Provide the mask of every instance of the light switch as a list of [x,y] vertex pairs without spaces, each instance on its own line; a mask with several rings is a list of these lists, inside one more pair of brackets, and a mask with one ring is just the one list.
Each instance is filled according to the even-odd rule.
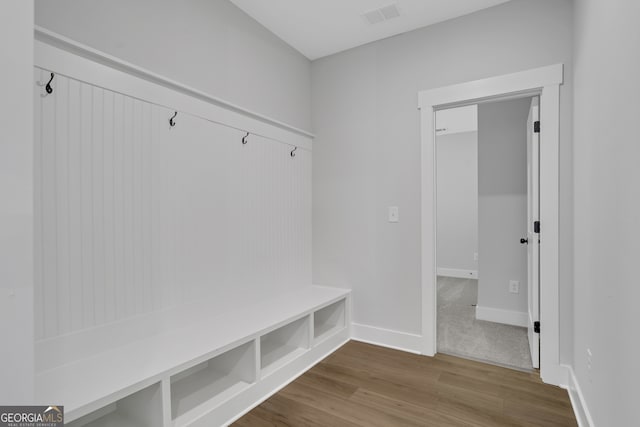
[[399,208],[396,206],[390,206],[388,209],[388,222],[395,223],[399,222]]

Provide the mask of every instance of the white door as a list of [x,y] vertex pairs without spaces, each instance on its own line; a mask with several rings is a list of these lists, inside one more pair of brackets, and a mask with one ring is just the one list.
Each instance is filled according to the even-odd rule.
[[540,343],[539,334],[536,330],[535,324],[539,325],[539,275],[539,233],[536,232],[535,227],[539,220],[539,126],[539,97],[533,97],[531,105],[527,125],[527,183],[528,187],[527,210],[527,236],[520,242],[527,243],[528,251],[528,335],[532,362],[535,369],[540,367]]

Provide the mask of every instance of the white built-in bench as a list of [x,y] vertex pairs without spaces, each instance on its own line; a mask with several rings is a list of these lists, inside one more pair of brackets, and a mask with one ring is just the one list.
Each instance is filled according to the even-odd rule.
[[[81,354],[82,358],[71,360],[72,340],[43,343],[37,346],[44,369],[36,375],[37,401],[43,404],[59,404],[65,406],[65,418],[69,426],[167,427],[174,426],[215,426],[228,424],[305,371],[349,339],[350,311],[349,290],[311,286],[304,289],[219,315],[203,313],[194,316],[191,322],[163,331],[152,326],[162,321],[157,318],[146,326],[152,333],[125,344],[120,336],[113,337],[114,347],[108,343],[96,342],[97,354]],[[119,327],[123,335],[128,328],[125,323]],[[47,348],[51,348],[51,362],[47,357]]]

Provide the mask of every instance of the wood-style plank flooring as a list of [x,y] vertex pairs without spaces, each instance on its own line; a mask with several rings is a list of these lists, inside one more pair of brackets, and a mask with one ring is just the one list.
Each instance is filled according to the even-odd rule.
[[431,358],[362,343],[350,341],[286,387],[238,420],[234,425],[238,427],[287,426],[365,426],[369,427],[416,426],[577,426],[566,390],[543,384],[537,374],[518,371],[441,354]]

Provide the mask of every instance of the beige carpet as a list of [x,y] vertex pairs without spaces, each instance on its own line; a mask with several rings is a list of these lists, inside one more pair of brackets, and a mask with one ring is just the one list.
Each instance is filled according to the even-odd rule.
[[438,335],[437,340],[438,352],[447,353],[480,360],[520,369],[531,370],[532,366],[526,328],[478,320],[475,317],[475,305],[477,301],[478,280],[443,277],[438,277]]

